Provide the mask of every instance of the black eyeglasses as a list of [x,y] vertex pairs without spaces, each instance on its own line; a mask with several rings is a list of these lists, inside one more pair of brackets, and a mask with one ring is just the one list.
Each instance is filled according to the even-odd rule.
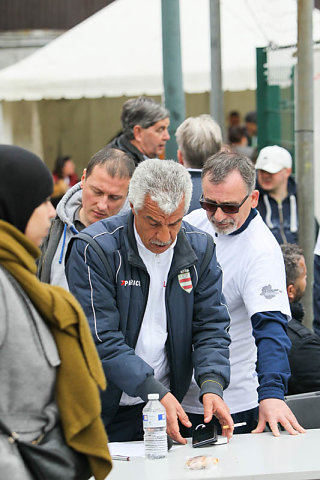
[[233,204],[221,203],[221,204],[205,200],[202,193],[199,201],[202,208],[214,214],[219,207],[222,211],[227,214],[234,214],[238,213],[240,208],[248,198],[250,194],[247,194],[240,204]]

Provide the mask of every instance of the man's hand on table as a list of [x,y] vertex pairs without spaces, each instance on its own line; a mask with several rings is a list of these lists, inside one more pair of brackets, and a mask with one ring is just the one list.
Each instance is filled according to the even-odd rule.
[[229,408],[222,398],[215,394],[211,393],[205,393],[202,398],[204,410],[204,422],[208,424],[211,420],[213,415],[219,420],[222,430],[222,435],[227,437],[229,441],[233,434],[234,424],[232,417],[229,412]]
[[259,407],[259,421],[256,429],[251,432],[254,433],[263,433],[267,422],[274,436],[280,436],[278,425],[279,422],[289,434],[296,435],[299,433],[305,433],[305,429],[300,425],[291,410],[283,400],[274,398],[261,400]]
[[179,429],[178,418],[182,424],[188,428],[190,428],[192,425],[187,415],[178,401],[169,391],[160,401],[166,410],[167,420],[167,434],[175,441],[182,444],[186,444],[187,440],[181,436]]

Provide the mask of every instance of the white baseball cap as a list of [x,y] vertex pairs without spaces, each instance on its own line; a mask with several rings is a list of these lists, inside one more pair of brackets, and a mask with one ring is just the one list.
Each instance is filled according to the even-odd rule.
[[285,168],[292,168],[292,158],[290,153],[285,149],[279,146],[275,145],[265,147],[261,150],[257,158],[257,161],[255,165],[256,170],[263,170],[269,173],[274,174]]

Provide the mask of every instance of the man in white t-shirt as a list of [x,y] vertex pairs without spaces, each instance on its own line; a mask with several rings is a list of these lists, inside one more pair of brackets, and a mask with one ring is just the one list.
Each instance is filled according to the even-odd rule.
[[[248,158],[236,153],[220,152],[209,158],[203,167],[202,180],[203,195],[201,202],[202,209],[196,210],[185,217],[188,222],[213,235],[217,250],[217,258],[223,270],[223,290],[231,317],[230,335],[231,339],[230,354],[231,376],[229,387],[225,391],[224,397],[235,422],[246,421],[246,426],[238,429],[238,433],[262,432],[268,423],[274,435],[279,436],[278,421],[291,435],[304,431],[284,401],[290,370],[287,354],[291,344],[286,333],[287,318],[291,315],[287,296],[284,264],[280,247],[256,210],[259,194],[255,187],[255,167]],[[201,414],[202,408],[196,397],[197,387],[193,383],[182,404],[191,421],[200,423],[200,418],[193,418],[191,414]]]

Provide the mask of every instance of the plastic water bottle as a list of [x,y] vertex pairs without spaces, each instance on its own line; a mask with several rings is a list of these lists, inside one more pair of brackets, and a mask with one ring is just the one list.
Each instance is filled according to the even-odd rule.
[[144,435],[145,457],[148,459],[157,459],[165,457],[168,451],[166,428],[166,410],[159,400],[159,394],[148,394],[148,402],[143,410],[143,421]]

